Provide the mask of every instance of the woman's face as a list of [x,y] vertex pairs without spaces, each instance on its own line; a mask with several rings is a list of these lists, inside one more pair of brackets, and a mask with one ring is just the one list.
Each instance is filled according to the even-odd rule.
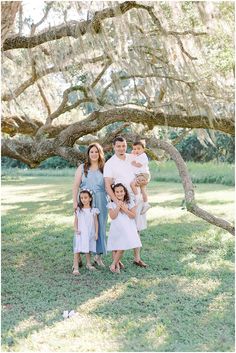
[[125,196],[125,191],[123,187],[121,186],[115,188],[114,193],[115,195],[118,200],[123,201]]
[[97,148],[94,146],[90,149],[89,154],[89,158],[92,163],[92,161],[94,162],[98,161],[99,157],[99,153]]

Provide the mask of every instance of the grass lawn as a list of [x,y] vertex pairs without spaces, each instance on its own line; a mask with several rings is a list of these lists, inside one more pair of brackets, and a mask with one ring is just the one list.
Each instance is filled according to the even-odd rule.
[[[234,238],[230,234],[203,221],[181,209],[183,194],[182,184],[152,181],[149,186],[150,203],[154,206],[148,213],[148,229],[142,233],[142,257],[150,266],[146,269],[137,268],[132,263],[132,251],[126,251],[124,259],[125,269],[120,275],[109,273],[110,254],[103,259],[107,267],[91,274],[83,266],[80,278],[71,276],[73,224],[71,188],[72,176],[22,176],[17,179],[12,178],[2,182],[2,351],[72,351],[212,351],[234,351]],[[196,190],[196,198],[201,206],[215,214],[233,221],[234,188],[230,186],[211,184],[198,184]],[[63,320],[62,315],[63,311],[73,309],[78,313],[70,319]]]

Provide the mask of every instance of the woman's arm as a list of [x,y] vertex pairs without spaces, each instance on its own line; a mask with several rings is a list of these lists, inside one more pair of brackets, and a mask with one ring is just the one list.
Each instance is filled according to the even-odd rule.
[[76,234],[79,235],[80,233],[79,229],[78,228],[78,218],[76,213],[75,212],[74,221],[74,229]]
[[77,200],[79,188],[82,180],[82,165],[80,165],[77,169],[75,175],[73,186],[72,192],[73,198],[73,207],[75,211],[77,209],[77,205],[78,201]]
[[120,207],[122,206],[118,205],[117,206],[115,209],[109,209],[109,215],[111,219],[113,219],[117,218],[118,214],[120,210]]

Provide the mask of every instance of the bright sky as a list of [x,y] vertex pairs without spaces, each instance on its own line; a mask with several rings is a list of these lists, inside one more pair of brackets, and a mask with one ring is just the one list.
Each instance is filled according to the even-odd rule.
[[[73,20],[87,19],[87,15],[90,9],[94,11],[104,8],[104,6],[107,6],[106,1],[56,1],[58,7],[62,6],[65,8],[67,4],[72,6],[68,13],[67,21]],[[43,0],[35,1],[26,0],[22,2],[23,4],[23,13],[24,17],[29,18],[35,23],[39,22],[42,18],[44,14],[43,10],[47,1],[41,1]],[[46,21],[38,29],[41,30],[50,23],[51,26],[57,25],[63,23],[63,16],[50,10]],[[78,9],[79,5],[82,8]]]
[[[27,18],[31,18],[34,23],[35,23],[39,22],[42,18],[44,14],[43,10],[45,6],[46,1],[31,1],[27,0],[29,1],[23,1],[23,16]],[[47,19],[39,28],[40,31],[50,23],[51,26],[57,25],[62,23],[63,19],[63,17],[50,10]],[[78,20],[79,18],[78,12],[73,8],[74,9],[69,12],[68,13],[68,20]],[[65,1],[57,1],[57,2],[59,6],[61,2],[64,5],[69,2]]]

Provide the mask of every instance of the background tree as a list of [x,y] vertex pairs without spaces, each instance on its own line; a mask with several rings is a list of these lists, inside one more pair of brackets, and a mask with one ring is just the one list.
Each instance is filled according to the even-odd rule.
[[[83,159],[83,153],[80,147],[87,143],[96,136],[108,150],[112,138],[126,128],[127,141],[131,141],[138,135],[147,138],[150,155],[155,159],[155,148],[162,148],[174,158],[174,150],[163,141],[158,139],[163,126],[190,129],[199,129],[206,138],[210,138],[207,129],[234,134],[233,26],[234,22],[234,4],[230,2],[137,2],[133,1],[119,2],[97,2],[69,1],[67,2],[44,2],[41,9],[42,17],[36,21],[31,18],[23,2],[16,10],[18,12],[11,32],[7,31],[6,38],[2,45],[2,67],[3,71],[2,94],[3,111],[2,126],[2,155],[20,160],[33,168],[49,157],[60,156],[72,163],[76,164]],[[7,23],[6,14],[7,3],[2,3],[3,22]],[[109,126],[118,122],[124,123],[118,125],[109,132]],[[8,23],[14,20],[14,13]]]

